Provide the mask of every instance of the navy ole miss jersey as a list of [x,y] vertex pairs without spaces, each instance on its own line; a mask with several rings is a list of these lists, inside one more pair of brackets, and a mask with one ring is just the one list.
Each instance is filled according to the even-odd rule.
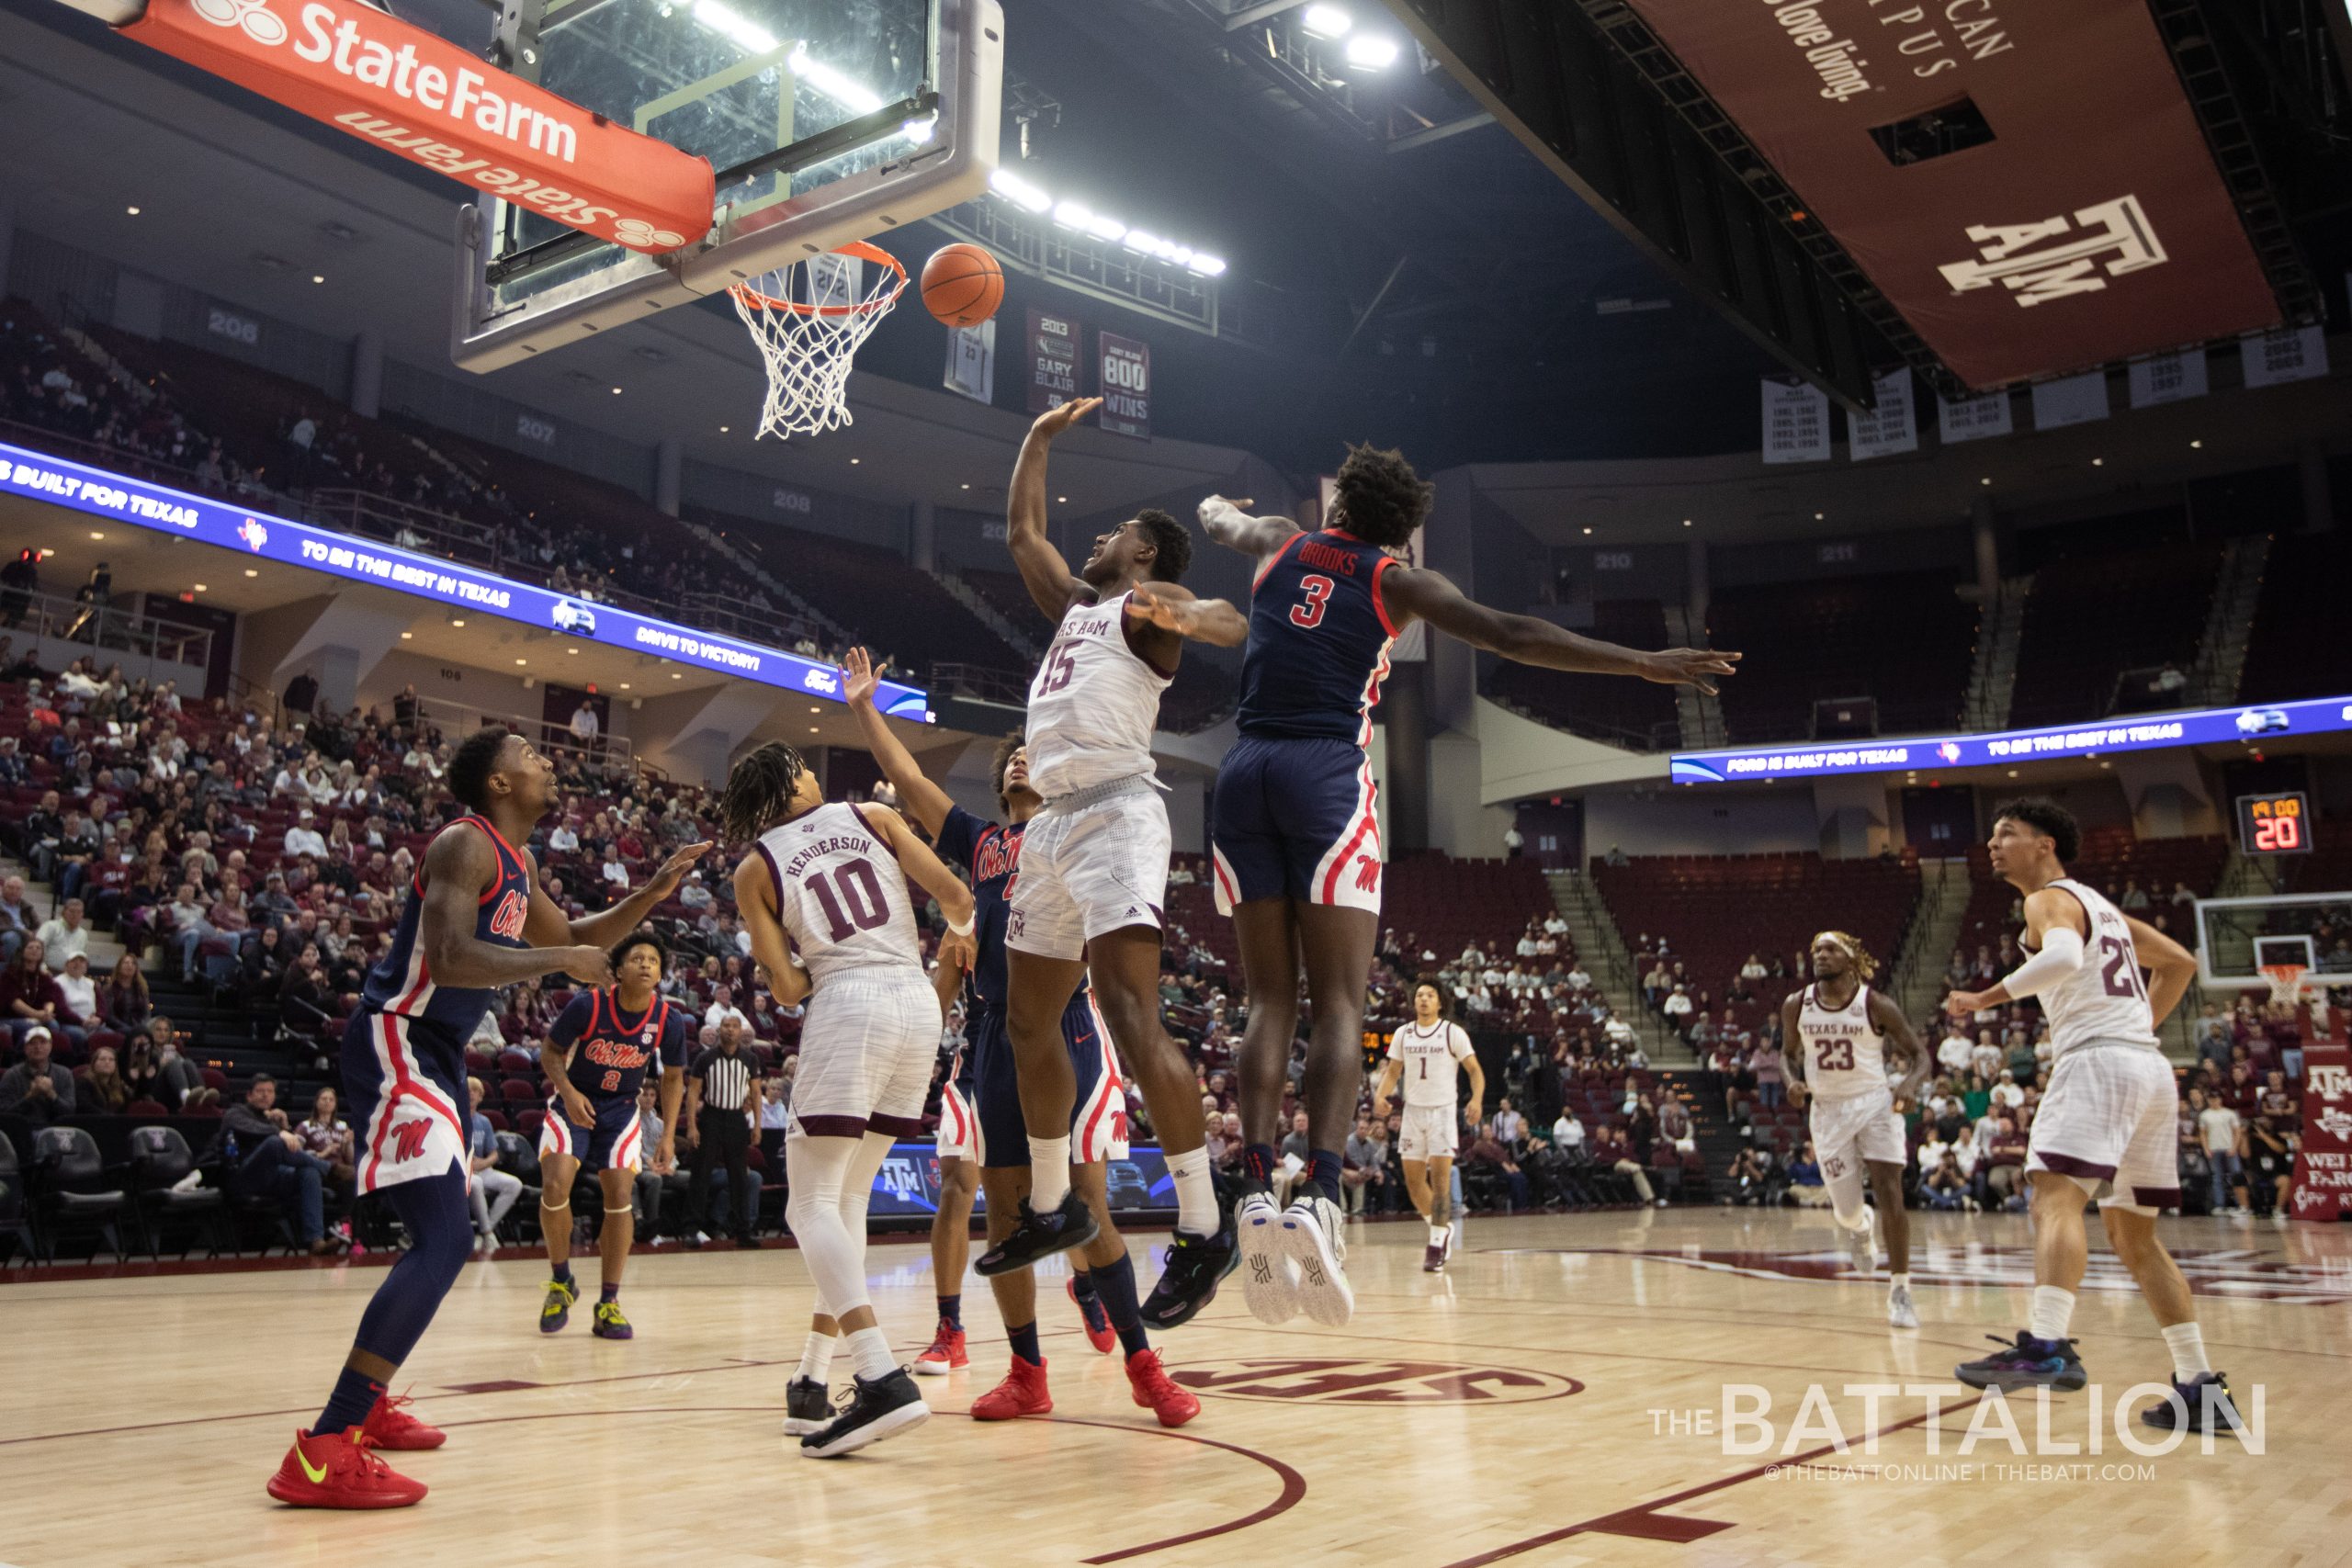
[[981,818],[957,806],[951,806],[938,833],[935,847],[942,860],[965,871],[975,898],[977,959],[968,981],[978,1009],[1001,1012],[1006,1005],[1007,990],[1005,945],[1012,890],[1017,873],[1025,824],[1003,826]]
[[1371,734],[1371,713],[1389,669],[1388,653],[1396,631],[1381,598],[1381,578],[1398,562],[1384,551],[1338,528],[1295,535],[1261,566],[1253,589],[1237,724],[1243,736],[1334,738],[1367,746]]
[[572,1050],[566,1075],[572,1086],[593,1100],[634,1100],[650,1063],[658,1056],[662,1066],[683,1069],[686,1063],[688,1014],[657,994],[646,1008],[633,1016],[621,1007],[616,988],[577,992],[549,1030],[548,1042],[558,1048]]
[[[368,973],[362,988],[362,1007],[369,1012],[392,1014],[434,1024],[461,1041],[470,1036],[496,999],[495,987],[448,987],[435,983],[420,937],[425,890],[425,873],[422,857],[408,897],[404,901],[389,953]],[[531,883],[521,856],[482,817],[469,815],[451,820],[439,832],[478,830],[489,836],[498,864],[498,878],[480,896],[474,934],[477,940],[519,950],[529,945],[522,937],[530,905]]]

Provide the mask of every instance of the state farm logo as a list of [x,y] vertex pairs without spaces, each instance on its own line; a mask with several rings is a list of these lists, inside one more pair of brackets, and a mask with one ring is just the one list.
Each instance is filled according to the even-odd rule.
[[2071,220],[2062,215],[2019,225],[1969,226],[1965,234],[1979,245],[1978,258],[1943,265],[1939,269],[1956,294],[2002,284],[2023,309],[2069,296],[2105,290],[2109,279],[2164,264],[2168,258],[2137,197],[2128,196],[2076,210]]
[[1366,1359],[1267,1358],[1188,1365],[1170,1373],[1179,1384],[1211,1396],[1262,1401],[1410,1406],[1519,1403],[1561,1398],[1584,1391],[1578,1381],[1548,1372],[1419,1359]]
[[206,21],[223,28],[239,28],[256,43],[271,47],[284,43],[289,35],[287,24],[268,9],[265,0],[192,0],[193,10]]

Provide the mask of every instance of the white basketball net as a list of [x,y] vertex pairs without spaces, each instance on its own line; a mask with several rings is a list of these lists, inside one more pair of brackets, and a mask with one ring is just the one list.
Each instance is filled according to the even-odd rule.
[[903,265],[888,253],[861,242],[833,253],[811,257],[729,288],[729,293],[764,361],[768,386],[758,434],[819,434],[853,423],[846,403],[846,388],[856,350],[895,304],[908,281]]

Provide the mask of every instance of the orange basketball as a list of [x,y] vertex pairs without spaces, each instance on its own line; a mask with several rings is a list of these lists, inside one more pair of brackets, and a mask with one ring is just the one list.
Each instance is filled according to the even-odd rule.
[[924,263],[920,284],[924,305],[938,321],[952,327],[969,327],[989,320],[1001,305],[1005,287],[1001,267],[993,254],[978,245],[960,243],[943,247]]

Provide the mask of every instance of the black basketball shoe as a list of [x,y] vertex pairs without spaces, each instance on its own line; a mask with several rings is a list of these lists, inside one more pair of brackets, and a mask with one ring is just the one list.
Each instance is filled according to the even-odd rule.
[[1027,1268],[1051,1254],[1084,1246],[1097,1236],[1099,1227],[1081,1197],[1072,1189],[1056,1210],[1042,1215],[1035,1213],[1026,1198],[1020,1201],[1016,1228],[1001,1241],[986,1249],[973,1266],[979,1276],[989,1277]]
[[828,1425],[800,1438],[803,1456],[822,1459],[842,1457],[922,1423],[931,1413],[916,1384],[904,1368],[896,1368],[877,1380],[855,1379],[854,1396],[845,1409]]
[[1215,1297],[1219,1282],[1235,1269],[1241,1257],[1233,1223],[1228,1215],[1216,1236],[1202,1237],[1177,1231],[1165,1253],[1163,1272],[1141,1304],[1139,1314],[1147,1325],[1165,1331],[1188,1322]]
[[835,1414],[827,1383],[814,1379],[795,1376],[786,1385],[787,1407],[784,1429],[786,1436],[798,1437],[817,1431],[832,1419]]
[[2141,1413],[2142,1424],[2158,1430],[2171,1431],[2185,1425],[2186,1431],[2202,1434],[2210,1432],[2244,1433],[2245,1422],[2236,1409],[2224,1375],[2217,1371],[2201,1374],[2188,1381],[2172,1380],[2175,1398],[2161,1401]]

